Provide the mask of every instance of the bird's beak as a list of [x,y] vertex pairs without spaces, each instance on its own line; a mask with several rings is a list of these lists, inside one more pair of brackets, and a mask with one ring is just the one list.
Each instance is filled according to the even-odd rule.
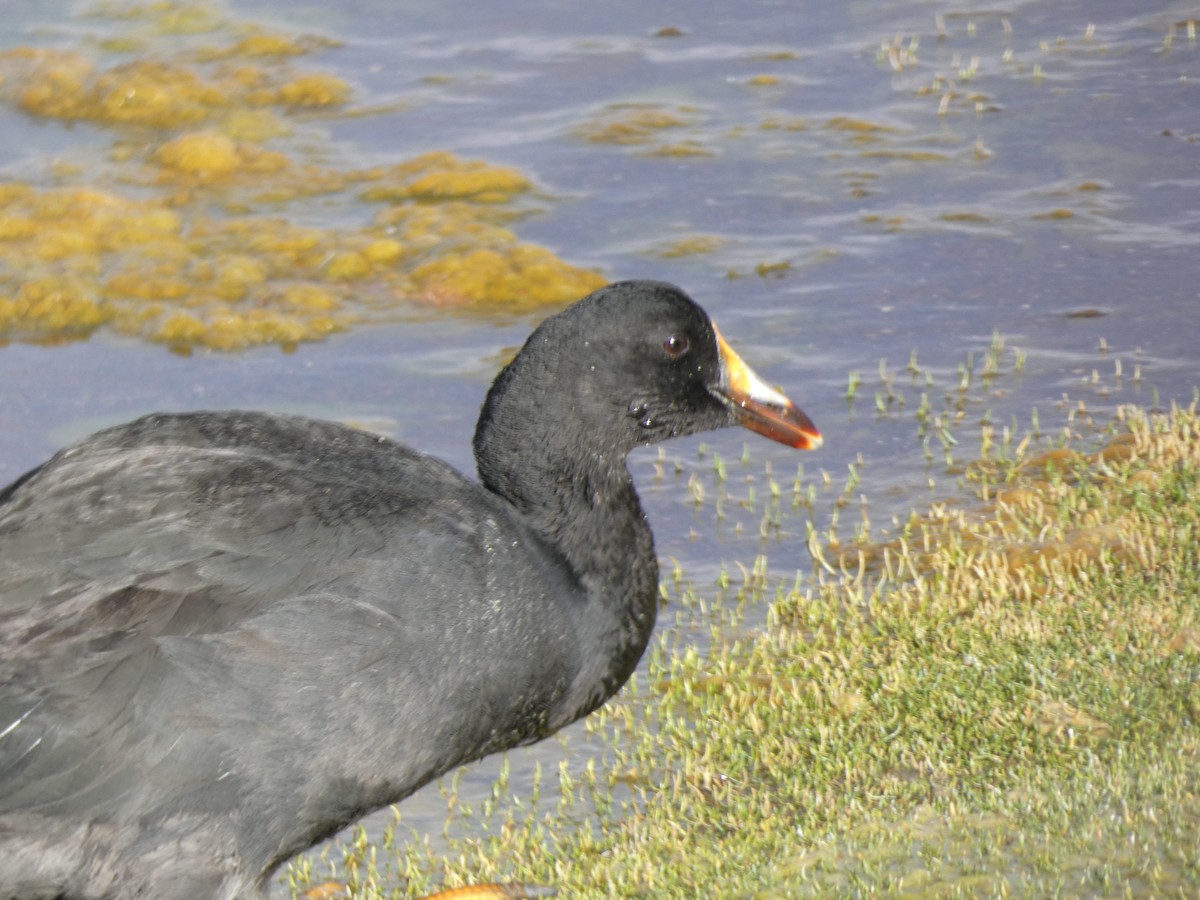
[[717,338],[721,368],[720,386],[716,391],[722,400],[732,408],[740,425],[780,443],[799,449],[816,449],[822,445],[823,439],[813,422],[784,395],[767,385],[726,343],[714,326]]

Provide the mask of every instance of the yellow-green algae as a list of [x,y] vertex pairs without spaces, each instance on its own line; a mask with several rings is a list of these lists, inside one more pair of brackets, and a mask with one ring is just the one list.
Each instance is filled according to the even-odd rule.
[[[617,103],[607,105],[587,121],[575,127],[574,133],[577,138],[593,143],[636,147],[637,154],[644,157],[678,158],[711,157],[717,155],[716,151],[701,141],[698,128],[703,118],[696,107],[651,103]],[[666,133],[674,137],[685,127],[693,137],[683,140],[663,140]]]
[[636,145],[653,143],[662,131],[697,125],[699,120],[698,111],[692,107],[645,103],[608,104],[589,121],[578,126],[575,130],[576,136],[588,142],[605,144]]
[[696,234],[656,244],[646,251],[647,255],[657,258],[666,259],[674,259],[711,254],[729,242],[726,239],[715,235]]
[[[506,770],[483,809],[496,814],[487,834],[468,828],[445,851],[408,844],[393,830],[378,847],[359,835],[344,847],[341,871],[361,898],[412,895],[436,885],[498,880],[550,885],[568,897],[760,897],[1195,896],[1200,884],[1200,504],[1200,422],[1194,408],[1161,415],[1122,409],[1122,433],[1095,454],[1065,449],[1017,461],[1005,471],[1004,498],[980,484],[979,522],[993,523],[989,540],[980,541],[933,509],[908,529],[885,570],[818,568],[815,586],[772,585],[764,558],[743,573],[741,589],[696,588],[677,568],[663,583],[668,609],[722,624],[708,650],[682,644],[666,631],[653,651],[647,676],[590,719],[589,727],[608,749],[603,759],[560,771],[558,804],[508,796]],[[1079,528],[1104,529],[1106,539],[1083,552],[1013,558],[1006,548],[1030,541],[1063,542]],[[772,598],[767,624],[759,633],[735,628],[742,605]],[[308,859],[291,870],[294,883],[315,876]]]
[[[160,2],[141,5],[108,4],[91,12],[92,20],[127,33],[107,34],[94,49],[16,47],[0,53],[0,99],[33,117],[96,123],[114,133],[108,172],[91,176],[74,162],[53,165],[51,184],[0,183],[0,338],[49,342],[84,337],[102,326],[181,349],[202,347],[226,350],[270,342],[286,347],[419,304],[509,312],[566,303],[603,284],[600,274],[572,266],[544,248],[521,242],[508,226],[534,210],[532,183],[523,173],[438,151],[392,165],[358,170],[304,162],[266,144],[298,128],[300,113],[354,114],[352,88],[332,75],[296,68],[296,61],[335,43],[326,39],[273,33],[231,19],[206,5]],[[294,224],[288,205],[317,195],[343,203],[364,221],[333,227]]]

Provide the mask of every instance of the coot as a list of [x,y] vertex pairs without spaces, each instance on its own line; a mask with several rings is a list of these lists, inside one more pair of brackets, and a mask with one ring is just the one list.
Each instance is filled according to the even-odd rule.
[[374,809],[400,800],[444,772],[490,753],[539,740],[598,707],[627,680],[647,644],[657,612],[657,570],[652,539],[625,463],[632,447],[739,423],[795,448],[815,447],[822,439],[807,417],[739,361],[695,302],[669,284],[639,281],[609,285],[542,323],[491,387],[473,439],[480,483],[394,441],[328,422],[255,412],[159,414],[106,430],[60,453],[0,493],[0,896],[28,898],[228,898],[262,894],[277,865]]

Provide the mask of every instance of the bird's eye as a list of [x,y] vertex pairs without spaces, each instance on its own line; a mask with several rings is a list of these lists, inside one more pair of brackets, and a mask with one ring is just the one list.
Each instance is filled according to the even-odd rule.
[[687,337],[682,335],[671,335],[662,342],[663,349],[667,356],[671,358],[678,358],[687,351],[689,344]]

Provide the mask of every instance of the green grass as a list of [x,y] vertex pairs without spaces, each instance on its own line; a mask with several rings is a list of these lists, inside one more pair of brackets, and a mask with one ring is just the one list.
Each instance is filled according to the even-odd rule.
[[[763,563],[734,574],[729,592],[694,588],[683,573],[664,572],[668,607],[694,622],[715,622],[711,646],[699,650],[666,631],[652,650],[648,673],[589,720],[589,730],[607,748],[601,762],[561,772],[557,798],[511,798],[502,782],[478,820],[452,830],[450,852],[400,842],[372,849],[363,838],[342,848],[355,897],[413,896],[441,885],[502,881],[554,886],[565,897],[815,897],[1196,896],[1200,886],[1200,422],[1193,410],[1152,417],[1126,409],[1126,433],[1095,453],[1059,451],[966,467],[978,495],[975,506],[950,512],[938,505],[904,523],[890,541],[816,545],[824,560],[808,587],[772,583]],[[770,604],[764,629],[738,628],[740,611],[752,603]]]

